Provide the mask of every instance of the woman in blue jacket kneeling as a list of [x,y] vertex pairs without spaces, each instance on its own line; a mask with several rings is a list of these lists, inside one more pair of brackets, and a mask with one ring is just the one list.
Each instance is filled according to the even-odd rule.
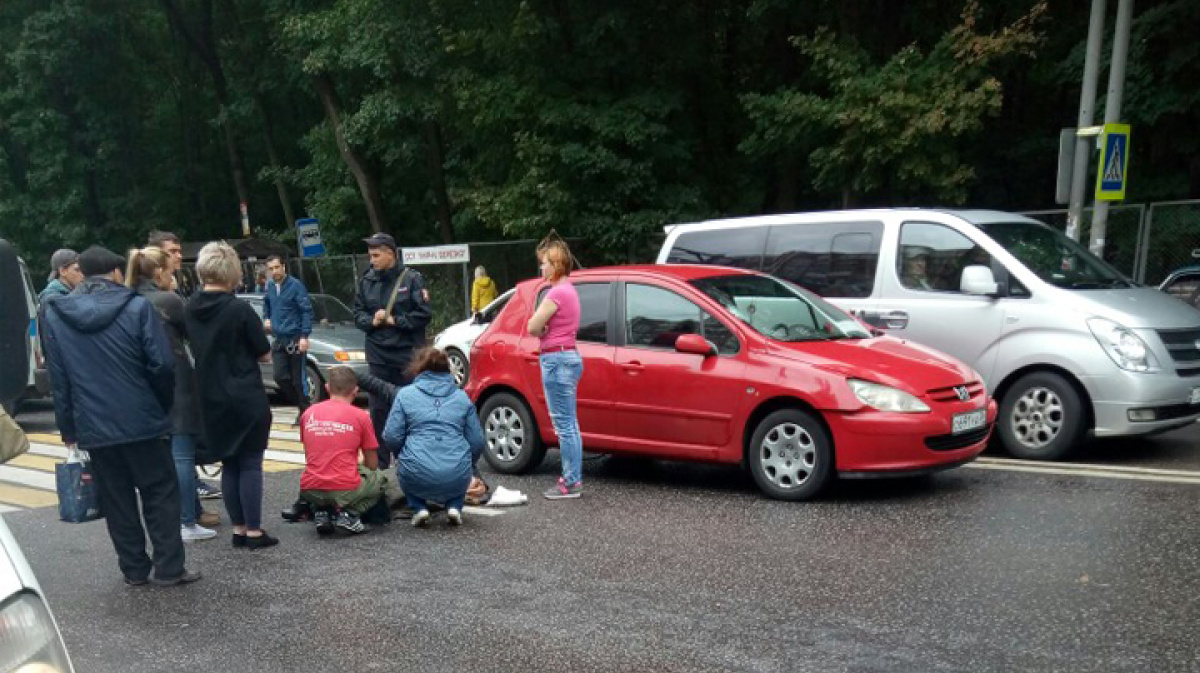
[[415,527],[425,526],[430,520],[429,501],[445,504],[450,524],[462,524],[462,506],[472,475],[472,465],[482,452],[485,442],[477,411],[465,393],[456,386],[446,355],[433,348],[425,348],[416,354],[408,372],[414,382],[398,391],[389,414],[383,434],[385,446],[398,456],[397,473],[409,506],[415,513],[411,521]]

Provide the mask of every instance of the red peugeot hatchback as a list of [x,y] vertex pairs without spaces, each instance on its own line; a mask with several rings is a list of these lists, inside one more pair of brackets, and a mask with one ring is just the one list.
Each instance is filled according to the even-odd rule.
[[[601,268],[571,274],[582,304],[577,341],[585,369],[578,389],[578,417],[586,449],[596,452],[746,465],[760,489],[773,498],[800,500],[814,497],[836,475],[847,477],[909,475],[959,466],[974,459],[985,448],[997,411],[979,375],[968,366],[935,350],[891,337],[872,335],[855,319],[804,289],[767,275],[726,267],[668,265]],[[472,346],[468,392],[480,410],[487,442],[486,459],[498,471],[517,474],[537,467],[556,440],[545,402],[538,361],[538,338],[526,335],[526,324],[548,285],[540,279],[521,283],[507,306]]]

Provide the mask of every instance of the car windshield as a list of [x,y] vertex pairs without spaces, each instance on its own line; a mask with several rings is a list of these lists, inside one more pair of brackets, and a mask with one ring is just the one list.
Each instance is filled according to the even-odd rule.
[[324,324],[353,323],[354,319],[352,311],[335,297],[328,295],[315,294],[310,296],[314,314],[314,320],[319,323]]
[[983,224],[976,225],[1045,282],[1064,289],[1081,290],[1128,288],[1138,286],[1120,272],[1059,231],[1039,223],[1018,221]]
[[871,338],[869,332],[856,320],[817,296],[797,286],[768,276],[748,275],[734,275],[693,280],[691,284],[726,308],[731,314],[761,334],[776,340],[790,342],[822,340]]

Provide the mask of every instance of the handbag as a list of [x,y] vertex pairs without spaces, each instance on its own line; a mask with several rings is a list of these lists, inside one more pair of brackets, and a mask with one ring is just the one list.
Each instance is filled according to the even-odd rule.
[[486,504],[490,498],[490,489],[487,483],[480,476],[473,476],[467,490],[464,502],[468,505],[479,506]]
[[29,450],[29,442],[24,432],[2,407],[0,407],[0,464],[25,453]]
[[69,448],[67,461],[55,466],[56,487],[59,499],[59,509],[60,519],[65,522],[80,523],[95,520],[102,517],[99,507],[96,485],[87,454],[74,448]]

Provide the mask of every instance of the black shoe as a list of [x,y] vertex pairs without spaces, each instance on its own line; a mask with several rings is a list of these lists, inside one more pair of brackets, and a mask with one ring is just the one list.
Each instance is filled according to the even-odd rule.
[[328,510],[322,509],[315,512],[314,516],[317,532],[322,535],[327,535],[334,532],[334,527],[333,516]]
[[261,536],[257,537],[253,537],[247,536],[246,543],[247,549],[254,550],[276,546],[279,542],[278,538],[271,537],[264,529]]
[[232,533],[232,547],[237,548],[245,548],[247,545],[247,536],[244,534]]
[[366,527],[362,522],[359,516],[346,511],[342,511],[337,515],[335,525],[337,529],[350,534],[358,534],[365,531]]
[[192,583],[201,579],[201,573],[189,571],[185,569],[182,575],[171,579],[161,579],[156,576],[149,581],[158,586],[175,586]]
[[148,579],[144,578],[132,578],[125,576],[124,581],[127,585],[132,586],[142,586],[148,584]]
[[297,500],[290,509],[283,510],[281,514],[283,520],[292,523],[302,522],[312,520],[313,516],[313,511],[309,503],[302,500]]

